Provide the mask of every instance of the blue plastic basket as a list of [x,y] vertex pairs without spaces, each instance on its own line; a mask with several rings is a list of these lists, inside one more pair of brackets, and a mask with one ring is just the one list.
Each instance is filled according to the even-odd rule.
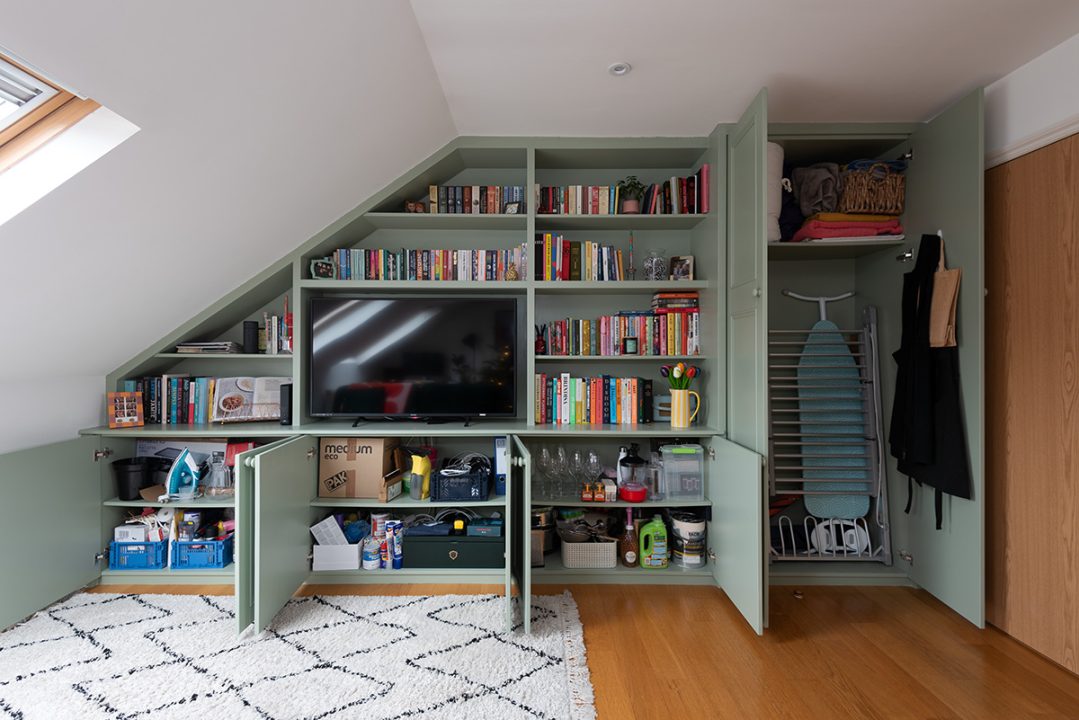
[[173,548],[172,569],[192,569],[223,568],[229,565],[233,560],[234,539],[232,535],[223,540],[174,541]]
[[165,564],[167,541],[155,542],[120,542],[114,541],[110,543],[109,568],[115,570],[154,570],[163,568]]

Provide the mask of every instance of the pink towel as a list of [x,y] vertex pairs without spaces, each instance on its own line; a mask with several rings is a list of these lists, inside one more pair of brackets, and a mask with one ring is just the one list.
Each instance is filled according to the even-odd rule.
[[808,239],[823,239],[837,237],[849,237],[902,234],[902,227],[897,219],[886,221],[833,222],[816,220],[809,220],[796,232],[791,241],[798,242]]

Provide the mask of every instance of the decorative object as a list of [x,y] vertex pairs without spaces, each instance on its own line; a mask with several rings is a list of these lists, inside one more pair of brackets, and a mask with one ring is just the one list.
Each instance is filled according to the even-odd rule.
[[476,717],[480,718],[526,717],[595,720],[595,709],[578,608],[570,593],[532,596],[532,634],[506,633],[500,595],[302,597],[289,601],[267,633],[236,635],[235,600],[232,596],[77,594],[0,635],[0,686],[5,714],[17,718],[135,717],[156,718]]
[[503,279],[509,281],[514,281],[519,280],[519,273],[515,263],[510,262],[506,270],[505,270]]
[[520,214],[521,204],[520,202],[510,202],[506,203],[503,211],[506,214]]
[[660,251],[652,250],[645,259],[643,265],[645,280],[654,281],[668,280],[667,269],[667,263]]
[[621,354],[624,355],[637,355],[639,351],[638,339],[635,337],[626,337],[622,339]]
[[[660,372],[662,376],[668,379],[671,391],[671,407],[670,416],[672,428],[688,428],[699,412],[701,401],[699,394],[694,391],[688,389],[693,379],[701,375],[701,369],[696,366],[688,366],[682,362],[672,365],[665,365],[661,367]],[[691,415],[689,401],[690,394],[696,398],[696,405]]]
[[427,209],[423,201],[406,201],[405,206],[405,213],[426,213]]
[[618,191],[621,204],[620,214],[640,214],[640,201],[645,191],[645,187],[638,179],[635,175],[629,175],[623,180],[618,182]]
[[694,280],[694,261],[693,256],[686,256],[672,256],[670,264],[670,275],[669,279],[673,281],[686,280]]
[[310,262],[310,274],[313,279],[333,279],[335,275],[335,264],[332,258],[328,257],[313,259]]
[[536,324],[535,329],[536,334],[535,339],[535,355],[545,355],[547,351],[546,341],[545,339],[547,328],[547,324],[537,325]]
[[107,398],[108,428],[140,427],[144,425],[143,405],[141,392],[108,392]]

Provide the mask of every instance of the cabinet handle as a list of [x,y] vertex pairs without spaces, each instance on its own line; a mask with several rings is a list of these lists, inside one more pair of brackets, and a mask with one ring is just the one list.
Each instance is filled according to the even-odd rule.
[[450,550],[448,554],[450,561],[454,561],[458,558],[458,554],[459,554],[457,550]]
[[761,297],[762,293],[761,288],[754,288],[753,292],[753,296],[758,298]]

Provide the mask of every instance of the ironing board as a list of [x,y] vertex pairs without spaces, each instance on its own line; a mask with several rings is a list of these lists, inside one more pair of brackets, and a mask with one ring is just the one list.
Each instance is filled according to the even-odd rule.
[[[867,468],[867,447],[855,444],[829,444],[838,436],[852,436],[846,440],[864,437],[863,392],[857,363],[836,324],[823,317],[825,305],[821,303],[822,319],[815,323],[809,335],[797,369],[798,384],[809,385],[799,391],[799,415],[803,437],[809,444],[804,447],[804,478],[856,480],[865,479],[867,483],[829,482],[812,483],[811,490],[823,492],[849,491],[857,494],[806,494],[804,498],[806,510],[816,517],[850,519],[864,517],[870,508],[870,479]],[[849,470],[835,469],[843,467],[853,468]],[[830,469],[812,469],[826,466]]]

